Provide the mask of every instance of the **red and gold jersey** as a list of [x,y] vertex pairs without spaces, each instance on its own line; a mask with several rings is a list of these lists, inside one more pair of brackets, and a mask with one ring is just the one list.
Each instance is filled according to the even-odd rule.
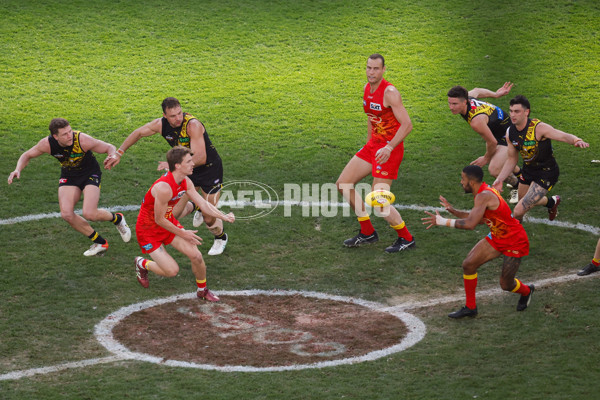
[[391,107],[384,107],[384,93],[387,87],[393,86],[383,78],[376,91],[371,94],[371,87],[368,82],[365,86],[363,100],[363,108],[368,117],[371,124],[371,140],[376,142],[387,143],[394,137],[401,125],[394,115]]
[[171,198],[168,203],[168,207],[164,217],[175,225],[179,225],[172,212],[174,207],[185,194],[187,190],[187,180],[183,180],[180,184],[177,184],[171,172],[167,172],[153,184],[144,196],[138,216],[136,227],[137,230],[158,229],[165,229],[156,224],[155,219],[155,212],[154,207],[155,203],[155,199],[151,192],[153,187],[160,182],[166,182],[171,187],[172,193]]
[[510,208],[506,202],[501,196],[497,190],[483,182],[477,194],[486,191],[492,192],[499,200],[499,207],[495,210],[491,210],[487,209],[484,214],[483,220],[489,228],[493,239],[500,242],[510,242],[513,237],[518,234],[524,233],[525,231],[521,223],[516,219],[512,215]]

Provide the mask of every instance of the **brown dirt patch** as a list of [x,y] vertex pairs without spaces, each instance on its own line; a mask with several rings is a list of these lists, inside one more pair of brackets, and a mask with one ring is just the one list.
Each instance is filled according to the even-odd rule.
[[255,295],[251,296],[221,296],[220,303],[210,303],[198,300],[182,300],[153,307],[136,312],[123,319],[113,330],[113,337],[132,351],[148,354],[166,359],[221,366],[238,365],[258,367],[287,366],[355,357],[398,344],[407,333],[406,325],[394,316],[358,305],[330,300],[311,298],[298,295],[282,296]]

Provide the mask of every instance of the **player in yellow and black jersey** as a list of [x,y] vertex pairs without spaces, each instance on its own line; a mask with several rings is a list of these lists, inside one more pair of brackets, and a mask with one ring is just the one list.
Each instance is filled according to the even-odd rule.
[[[197,118],[190,114],[182,112],[180,103],[175,97],[168,97],[162,101],[163,116],[156,119],[136,129],[126,138],[117,151],[116,158],[105,159],[105,167],[109,169],[117,165],[126,150],[142,138],[156,134],[161,134],[171,147],[180,145],[191,149],[193,153],[194,168],[193,173],[190,177],[196,188],[208,202],[216,206],[220,197],[223,180],[223,168],[221,159],[215,147],[212,143],[204,126]],[[197,227],[204,221],[211,233],[216,237],[208,255],[217,255],[223,252],[228,241],[228,235],[224,232],[222,220],[207,216],[203,216],[198,208],[188,201],[180,201],[172,213],[179,219],[195,210],[193,225]],[[167,162],[160,161],[158,165],[158,170],[168,170]]]
[[[7,179],[10,185],[15,178],[19,179],[22,171],[31,160],[45,153],[51,155],[57,159],[61,165],[61,175],[59,181],[58,198],[62,218],[71,225],[74,229],[90,238],[93,242],[92,246],[84,253],[85,257],[104,253],[108,248],[108,242],[93,229],[87,220],[94,221],[110,221],[115,224],[122,238],[126,242],[130,241],[131,233],[122,213],[115,214],[103,209],[98,209],[101,181],[101,170],[93,152],[106,154],[110,157],[114,157],[116,150],[114,146],[78,131],[73,131],[68,121],[62,118],[54,118],[49,125],[50,135],[42,139],[34,146],[21,155],[14,170]],[[83,195],[83,217],[75,214],[74,208]]]
[[[481,98],[499,98],[509,93],[513,86],[512,82],[507,82],[495,92],[482,88],[475,88],[469,91],[461,86],[455,86],[448,91],[448,104],[452,114],[460,114],[471,127],[476,132],[485,140],[486,146],[485,154],[472,161],[471,165],[483,166],[488,164],[488,172],[496,178],[506,160],[506,145],[505,134],[510,122],[509,115],[499,107],[493,104],[478,99]],[[511,195],[510,203],[518,202],[517,194],[518,176],[520,169],[516,166],[513,175],[509,177],[507,183],[511,184],[515,189]]]
[[559,168],[553,154],[551,140],[561,141],[580,148],[586,148],[590,145],[577,136],[558,130],[539,120],[530,118],[530,104],[526,96],[518,95],[510,101],[510,113],[511,125],[506,134],[507,142],[507,159],[501,171],[493,185],[497,190],[502,191],[502,184],[518,162],[519,152],[523,160],[522,173],[520,177],[519,194],[520,199],[513,212],[515,218],[522,220],[524,214],[535,206],[542,205],[548,207],[549,220],[554,220],[557,214],[557,208],[561,201],[561,196],[545,196],[558,180]]

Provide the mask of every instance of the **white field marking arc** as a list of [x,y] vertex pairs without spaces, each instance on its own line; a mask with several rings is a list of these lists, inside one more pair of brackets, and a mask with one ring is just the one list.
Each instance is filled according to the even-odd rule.
[[[573,223],[555,220],[551,221],[526,215],[524,219],[527,222],[580,230],[591,233],[597,236],[600,235],[600,227],[579,223]],[[261,207],[266,203],[275,205],[307,207],[349,207],[348,203],[332,202],[298,202],[288,200],[275,202],[260,202]],[[60,218],[60,213],[54,211],[53,213],[39,214],[16,217],[0,220],[0,225],[9,225],[23,222],[27,222],[50,218]],[[445,209],[441,207],[437,207],[413,205],[401,205],[395,204],[394,207],[400,210],[429,211],[432,212],[439,211],[443,212]],[[218,206],[252,207],[258,205],[254,202],[228,202],[220,202]],[[134,211],[139,210],[140,205],[126,205],[124,206],[113,206],[105,209],[112,211]],[[82,210],[81,209],[74,211],[81,216]]]
[[[45,367],[14,371],[0,375],[0,381],[19,379],[39,374],[44,374],[56,372],[72,368],[76,368],[128,359],[118,355],[113,355],[107,357],[71,362]],[[388,312],[398,312],[460,301],[463,299],[464,294],[460,293],[439,298],[426,300],[422,302],[411,302],[393,306],[383,307],[379,311]],[[600,228],[585,224],[556,221],[550,221],[526,216],[525,221],[585,231],[596,235],[600,235]],[[580,279],[595,278],[596,274],[582,277],[573,274],[540,280],[532,283],[539,287],[549,286],[556,283],[562,283]],[[51,213],[17,217],[0,221],[0,225],[12,224],[33,221],[48,218],[59,218],[61,213]],[[433,207],[413,205],[393,205],[398,209],[405,209],[421,211],[445,211],[440,207]],[[478,292],[478,298],[499,294],[501,289],[489,289]],[[285,201],[278,203],[299,206],[321,206],[320,202],[313,203],[309,202],[289,202]],[[116,206],[109,208],[113,211],[134,211],[140,208],[135,205],[128,206]],[[330,206],[348,207],[347,203],[326,203]]]
[[163,365],[229,372],[267,372],[297,370],[313,368],[322,368],[356,363],[375,360],[388,355],[405,350],[422,340],[426,332],[426,328],[421,320],[401,310],[391,310],[383,304],[347,297],[315,292],[293,291],[274,290],[270,291],[258,290],[248,290],[246,291],[214,291],[219,295],[228,296],[250,296],[254,295],[287,296],[300,295],[306,297],[331,300],[359,305],[375,311],[385,310],[384,312],[394,316],[404,322],[408,329],[408,333],[400,343],[387,348],[370,352],[364,355],[337,360],[325,361],[308,364],[297,364],[289,366],[259,367],[241,366],[237,365],[219,366],[207,364],[199,364],[175,360],[166,360],[162,358],[131,351],[113,338],[112,330],[122,319],[135,312],[151,307],[184,299],[196,299],[196,292],[172,296],[165,298],[152,300],[124,307],[108,316],[95,326],[95,335],[99,342],[113,354],[124,359],[128,359],[151,362]]
[[[126,358],[123,354],[115,354],[102,358],[98,358],[64,363],[46,367],[14,371],[0,375],[0,381],[9,380],[15,380],[40,374],[44,374],[53,373],[69,369],[79,368],[98,364],[102,364],[120,361],[149,361],[141,358],[139,359]],[[464,298],[464,294],[457,294],[434,299],[426,300],[422,302],[411,302],[393,306],[384,306],[377,311],[386,312],[401,312],[404,310],[413,310],[421,308],[435,306],[460,301]],[[544,279],[539,281],[531,282],[537,287],[542,287],[549,286],[556,283],[563,283],[581,279],[592,279],[600,277],[600,273],[581,277],[573,274]],[[487,297],[498,294],[502,291],[498,289],[489,289],[478,292],[478,298]],[[196,294],[193,293],[169,297],[172,298],[193,298]],[[152,300],[157,303],[164,302],[164,299]],[[233,293],[235,292],[216,292],[218,294]],[[427,327],[423,325],[423,336]],[[181,363],[177,366],[191,366]],[[415,320],[420,321],[418,318],[413,316]],[[331,296],[327,298],[334,298],[337,296]],[[302,294],[305,292],[296,292]]]

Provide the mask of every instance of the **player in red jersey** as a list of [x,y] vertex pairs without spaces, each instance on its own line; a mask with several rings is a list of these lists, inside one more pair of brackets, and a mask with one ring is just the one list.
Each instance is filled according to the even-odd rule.
[[429,217],[422,218],[428,229],[435,225],[446,226],[461,229],[473,230],[478,224],[485,223],[490,229],[490,233],[473,247],[462,264],[463,270],[464,285],[466,296],[466,305],[459,310],[448,315],[451,319],[477,315],[476,297],[477,275],[477,269],[482,265],[491,260],[503,255],[504,259],[500,282],[501,289],[521,294],[517,307],[517,311],[522,311],[526,309],[531,299],[534,289],[534,285],[525,285],[515,277],[521,262],[521,258],[529,254],[529,241],[526,233],[519,221],[512,217],[510,208],[506,202],[495,189],[483,182],[483,171],[480,166],[470,165],[463,169],[461,176],[461,183],[466,193],[474,193],[474,208],[469,212],[456,210],[442,195],[439,200],[446,210],[461,219],[448,219],[441,217],[437,211],[435,215],[426,211]]
[[135,267],[138,281],[145,288],[149,287],[148,271],[167,277],[176,276],[179,270],[179,264],[166,252],[165,245],[171,245],[190,259],[192,270],[196,278],[197,288],[197,297],[211,301],[219,301],[218,297],[211,293],[206,286],[206,265],[197,246],[201,244],[201,238],[196,235],[197,230],[187,230],[182,227],[173,214],[173,210],[182,198],[187,195],[206,215],[228,222],[234,222],[235,218],[232,213],[225,215],[196,192],[192,182],[188,176],[192,174],[194,166],[193,155],[191,149],[180,146],[175,146],[167,152],[167,162],[170,170],[155,182],[147,192],[141,206],[136,225],[136,236],[143,254],[149,254],[153,261],[139,257],[135,257]]
[[[349,161],[336,182],[337,188],[355,212],[360,226],[360,232],[354,237],[343,241],[346,247],[357,247],[363,244],[378,242],[378,235],[372,224],[363,199],[355,189],[355,185],[369,174],[373,176],[372,190],[389,190],[393,180],[397,179],[398,171],[404,152],[404,140],[412,129],[412,122],[403,104],[401,95],[397,89],[383,78],[385,70],[384,58],[379,54],[372,54],[367,61],[366,73],[368,81],[364,89],[363,106],[368,118],[368,132],[366,145]],[[415,240],[408,230],[399,212],[393,207],[386,207],[382,215],[398,235],[397,240],[384,251],[391,253],[415,247]]]

